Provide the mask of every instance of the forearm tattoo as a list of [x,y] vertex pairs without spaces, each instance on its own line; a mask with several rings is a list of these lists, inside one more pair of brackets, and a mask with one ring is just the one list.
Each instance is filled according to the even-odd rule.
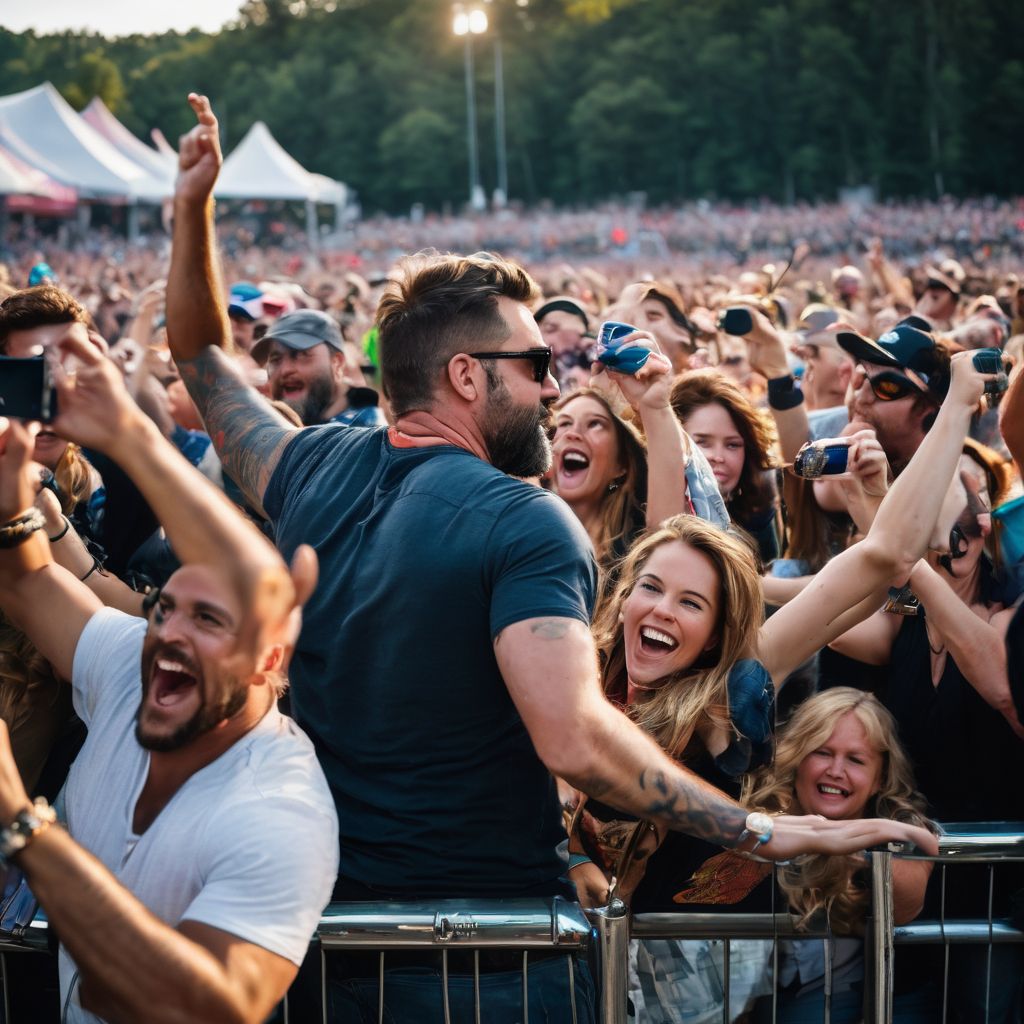
[[652,773],[642,770],[637,781],[646,801],[646,817],[661,819],[673,829],[721,845],[730,845],[734,843],[744,827],[746,812],[729,801],[722,795],[704,786],[696,779],[691,782],[672,781],[660,770]]
[[220,348],[208,347],[193,359],[179,362],[178,367],[186,387],[198,409],[225,471],[243,491],[256,508],[261,508],[263,493],[284,448],[297,431],[286,423],[257,391],[245,383],[227,355]]

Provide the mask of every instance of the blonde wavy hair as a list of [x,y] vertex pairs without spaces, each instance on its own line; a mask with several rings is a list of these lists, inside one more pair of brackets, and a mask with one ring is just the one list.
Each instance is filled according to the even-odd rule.
[[[798,707],[789,721],[777,735],[775,762],[745,780],[740,800],[745,805],[771,813],[804,813],[796,800],[795,777],[804,759],[829,740],[840,717],[853,712],[864,729],[871,745],[882,757],[880,788],[865,807],[863,816],[885,818],[937,830],[924,813],[925,799],[916,791],[911,765],[900,744],[895,719],[874,695],[849,687],[837,687],[812,696]],[[784,866],[777,875],[790,904],[804,923],[819,910],[824,909],[836,934],[857,934],[862,931],[868,896],[853,878],[860,865],[855,857],[813,855]]]
[[666,520],[657,530],[638,539],[622,562],[617,586],[599,607],[593,627],[607,696],[625,705],[628,683],[621,611],[654,551],[666,543],[679,542],[707,556],[716,567],[719,583],[719,615],[716,645],[696,662],[664,680],[647,701],[627,709],[631,717],[673,757],[680,758],[702,721],[717,727],[732,728],[729,714],[728,675],[735,662],[756,654],[757,634],[763,620],[763,600],[754,556],[745,542],[693,515],[679,515]]

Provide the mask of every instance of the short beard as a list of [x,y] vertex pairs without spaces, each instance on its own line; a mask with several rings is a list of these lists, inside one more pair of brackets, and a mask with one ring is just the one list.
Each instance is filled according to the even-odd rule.
[[300,399],[290,399],[282,395],[279,388],[273,389],[279,393],[271,396],[283,402],[295,411],[305,426],[317,425],[325,422],[324,413],[335,401],[334,382],[330,375],[325,373],[312,378],[307,384],[306,394]]
[[488,393],[481,429],[487,448],[490,463],[502,472],[514,477],[527,478],[543,475],[550,468],[552,455],[547,429],[549,410],[545,405],[533,406],[515,406],[507,387],[498,375],[488,372]]
[[[153,665],[157,657],[165,653],[164,649],[158,644],[144,646],[141,669],[144,682],[142,699],[136,714],[135,737],[141,748],[154,752],[170,752],[181,749],[203,734],[211,731],[224,721],[236,715],[245,706],[249,688],[233,676],[224,675],[218,681],[229,688],[229,695],[215,705],[209,705],[204,701],[190,719],[181,724],[175,731],[167,735],[149,735],[144,730],[141,717],[147,694],[145,681],[151,679]],[[183,661],[189,668],[196,667],[196,687],[202,687],[204,681],[201,670],[179,652],[173,652],[176,659]]]

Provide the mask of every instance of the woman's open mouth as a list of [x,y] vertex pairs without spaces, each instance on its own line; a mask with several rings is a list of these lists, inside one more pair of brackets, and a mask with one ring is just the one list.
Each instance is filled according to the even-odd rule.
[[563,481],[570,484],[580,481],[585,475],[590,465],[590,458],[580,451],[573,449],[568,449],[560,456],[560,475]]
[[640,631],[640,639],[641,649],[646,653],[656,655],[670,653],[678,647],[678,642],[665,632],[649,626],[643,626]]

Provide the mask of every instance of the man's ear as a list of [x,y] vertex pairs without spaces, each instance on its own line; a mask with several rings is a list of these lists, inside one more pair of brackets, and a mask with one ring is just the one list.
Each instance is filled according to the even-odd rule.
[[284,671],[286,650],[283,644],[277,643],[267,648],[263,653],[258,669],[259,673],[280,672]]
[[446,369],[448,382],[457,395],[468,402],[476,401],[483,393],[479,382],[480,376],[480,363],[467,354],[459,353],[448,362]]

